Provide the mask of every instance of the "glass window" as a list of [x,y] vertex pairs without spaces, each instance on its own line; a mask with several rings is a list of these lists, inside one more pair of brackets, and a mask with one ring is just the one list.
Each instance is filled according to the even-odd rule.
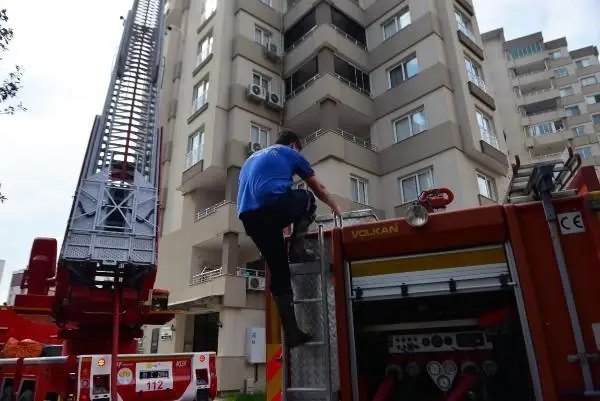
[[286,51],[304,38],[316,25],[316,11],[314,7],[291,27],[285,31],[284,36],[284,48]]
[[197,163],[203,159],[204,133],[202,130],[200,130],[188,136],[186,163],[186,168],[189,168]]
[[415,53],[402,61],[398,66],[394,68],[389,71],[389,82],[390,88],[394,88],[406,80],[418,74],[419,72],[419,68],[418,61]]
[[331,20],[332,24],[358,43],[362,48],[366,47],[366,35],[365,28],[358,23],[341,12],[335,8],[331,7]]
[[579,147],[575,149],[576,150],[574,151],[580,155],[582,159],[587,159],[591,157],[592,157],[592,150],[590,146],[586,146],[582,147]]
[[489,199],[496,200],[494,185],[493,179],[490,178],[480,173],[477,173],[477,179],[479,194],[488,198]]
[[267,91],[269,91],[270,83],[270,79],[258,73],[254,72],[253,73],[253,84],[261,86],[263,88]]
[[594,124],[600,124],[600,114],[596,114],[592,115],[592,120]]
[[582,86],[586,86],[593,85],[598,83],[596,76],[592,76],[584,78],[581,81]]
[[251,128],[251,142],[254,144],[258,143],[262,147],[260,148],[265,148],[269,146],[270,129],[269,131],[268,129],[252,123]]
[[472,26],[471,20],[463,13],[459,10],[455,8],[455,16],[458,28],[460,31],[473,40],[474,40],[474,36]]
[[264,46],[268,45],[270,43],[272,34],[267,30],[257,26],[255,26],[254,38],[255,42],[262,44]]
[[208,80],[204,80],[199,83],[195,85],[194,89],[193,106],[193,110],[194,112],[198,110],[204,106],[207,102],[207,98],[209,86]]
[[465,62],[468,78],[471,82],[478,86],[478,87],[484,91],[486,91],[486,86],[481,67],[471,59],[465,56]]
[[572,130],[574,136],[586,136],[587,134],[587,132],[585,126],[581,126],[577,127],[574,127]]
[[388,20],[384,23],[382,25],[383,39],[385,40],[389,38],[399,31],[403,29],[411,23],[411,19],[409,9],[405,8],[398,14]]
[[334,71],[338,78],[355,88],[366,93],[370,93],[370,79],[369,74],[342,59],[341,57],[334,56]]
[[417,200],[421,192],[433,188],[433,171],[431,168],[407,177],[399,179],[400,183],[401,199],[402,203],[409,203]]
[[557,120],[555,121],[548,121],[528,126],[527,129],[528,136],[532,137],[548,135],[556,132],[563,129],[564,127],[562,120]]
[[530,44],[522,47],[516,48],[511,49],[507,50],[507,55],[510,60],[515,60],[533,55],[538,53],[542,51],[543,47],[541,43],[537,41],[537,43]]
[[567,116],[570,116],[568,117],[577,116],[581,114],[581,112],[579,106],[575,105],[577,106],[566,107]]
[[285,78],[285,85],[286,97],[288,98],[294,95],[297,91],[301,90],[306,83],[318,74],[318,61],[316,55],[299,68],[289,76]]
[[206,0],[204,4],[204,12],[202,18],[207,19],[216,11],[217,5],[217,0]]
[[560,95],[561,97],[565,97],[573,95],[573,88],[571,87],[565,87],[567,88],[562,88],[560,91]]
[[576,62],[577,69],[578,68],[584,68],[589,66],[592,65],[591,60],[587,59],[583,59]]
[[406,139],[417,134],[422,132],[427,129],[427,119],[423,109],[421,110],[399,119],[393,122],[395,137],[395,141],[398,142]]
[[499,147],[499,143],[493,127],[493,122],[492,118],[478,110],[476,110],[476,116],[478,125],[480,130],[481,138],[490,145],[498,149]]
[[197,66],[201,64],[212,52],[213,41],[213,37],[211,33],[210,35],[204,38],[199,44],[198,48],[198,52],[196,64]]
[[550,53],[550,58],[554,60],[559,59],[561,57],[561,53],[560,50],[558,50]]
[[587,96],[586,99],[587,104],[593,104],[600,103],[600,94],[596,94],[596,95]]
[[558,70],[557,68],[554,72],[555,77],[558,78],[567,77],[569,74],[567,69],[565,68],[559,68]]
[[355,176],[351,176],[350,180],[351,188],[351,198],[353,202],[359,203],[367,205],[368,203],[368,185],[367,180]]

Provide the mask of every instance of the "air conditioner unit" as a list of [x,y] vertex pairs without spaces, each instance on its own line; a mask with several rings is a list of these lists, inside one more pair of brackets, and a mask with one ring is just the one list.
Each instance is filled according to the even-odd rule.
[[250,84],[247,89],[247,96],[249,100],[260,103],[266,99],[266,93],[265,89],[261,86],[256,84]]
[[281,96],[278,94],[273,92],[269,92],[268,94],[267,92],[267,100],[266,105],[270,108],[274,109],[275,110],[279,110],[283,109],[283,102]]
[[252,276],[247,278],[247,289],[249,290],[260,291],[264,291],[266,282],[264,277],[263,277]]
[[262,149],[261,145],[259,143],[253,142],[249,142],[247,152],[248,156],[252,155],[253,153],[258,151]]
[[281,58],[279,54],[279,50],[276,44],[270,43],[269,43],[264,46],[265,57],[271,60],[276,62],[280,61]]

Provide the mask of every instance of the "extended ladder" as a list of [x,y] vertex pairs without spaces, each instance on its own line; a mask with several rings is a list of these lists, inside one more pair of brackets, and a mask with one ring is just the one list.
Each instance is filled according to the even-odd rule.
[[325,230],[342,225],[342,220],[348,225],[377,220],[377,217],[371,209],[344,213],[339,220],[330,215],[316,217],[317,237],[306,240],[318,249],[319,259],[315,262],[292,264],[290,268],[295,298],[294,302],[298,324],[304,330],[309,330],[314,337],[313,341],[290,350],[286,348],[285,337],[282,334],[283,358],[283,401],[312,400],[335,401],[339,390],[339,371],[337,345],[337,331],[335,315],[335,299],[332,279],[330,238],[325,238]]

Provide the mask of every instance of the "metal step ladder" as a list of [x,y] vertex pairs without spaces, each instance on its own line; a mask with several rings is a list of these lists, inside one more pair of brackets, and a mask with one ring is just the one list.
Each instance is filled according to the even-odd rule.
[[569,147],[567,151],[566,159],[559,159],[523,165],[521,165],[519,157],[515,156],[515,162],[512,166],[512,177],[510,181],[504,203],[520,203],[535,200],[542,200],[542,193],[550,193],[552,197],[569,196],[573,195],[574,191],[564,190],[581,165],[581,158]]
[[290,350],[286,348],[285,337],[282,334],[283,378],[283,401],[309,400],[336,401],[339,388],[339,376],[335,299],[332,277],[330,239],[325,237],[325,230],[335,227],[341,227],[343,223],[348,225],[377,220],[376,214],[372,210],[368,209],[344,213],[338,220],[331,215],[317,216],[315,222],[317,226],[317,238],[306,241],[315,245],[319,258],[316,262],[290,264],[290,270],[295,298],[294,303],[298,324],[301,329],[311,332],[313,341]]

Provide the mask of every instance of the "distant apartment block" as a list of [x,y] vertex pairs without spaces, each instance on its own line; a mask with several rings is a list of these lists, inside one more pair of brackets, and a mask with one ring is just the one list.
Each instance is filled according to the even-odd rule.
[[9,289],[7,301],[7,305],[11,306],[15,304],[14,303],[16,295],[25,293],[25,290],[22,290],[20,287],[23,277],[25,273],[25,269],[24,269],[13,272],[11,276]]
[[600,131],[600,66],[597,47],[591,46],[569,51],[566,37],[546,42],[540,32],[506,41],[502,28],[482,34],[486,56],[489,62],[491,76],[496,90],[496,99],[507,137],[509,153],[513,155],[518,154],[523,161],[539,161],[559,158],[568,145],[581,155],[584,165],[594,165],[600,172],[600,151],[598,135]]

